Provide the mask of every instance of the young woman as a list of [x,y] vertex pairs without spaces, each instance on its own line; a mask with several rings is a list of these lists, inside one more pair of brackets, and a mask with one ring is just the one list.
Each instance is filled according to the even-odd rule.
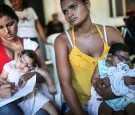
[[[38,58],[40,62],[41,68],[48,72],[47,67],[44,62],[44,60],[42,56],[39,48],[37,43],[33,41],[31,41],[27,39],[22,39],[17,36],[17,28],[18,18],[16,14],[15,13],[12,8],[7,5],[3,4],[0,4],[0,63],[0,74],[3,68],[4,64],[18,57],[17,56],[17,55],[21,50],[26,49],[30,49],[35,51],[38,56]],[[20,114],[18,115],[24,114],[18,109],[16,102],[15,104],[14,102],[12,107],[12,102],[11,104],[1,107],[0,108],[0,114],[8,115],[11,114]],[[9,84],[4,84],[6,85],[1,85],[0,90],[0,98],[4,98],[11,97],[12,95],[11,85]],[[19,78],[23,81],[21,82],[26,82],[29,78],[36,74],[38,75],[37,77],[37,81],[42,80],[39,78],[43,78],[37,73],[33,72],[34,73],[25,74],[24,76],[26,77],[22,77],[23,79]],[[41,115],[43,114],[46,114],[46,112],[42,110],[36,113]],[[29,48],[29,46],[28,43],[31,44]],[[48,73],[48,74],[50,78],[50,74]],[[15,112],[17,111],[18,113]]]
[[46,37],[45,32],[40,22],[36,13],[32,7],[28,7],[27,2],[24,0],[10,0],[12,6],[19,19],[18,26],[18,31],[17,35],[23,38],[29,39],[27,38],[29,38],[34,41],[38,42],[38,34],[39,34],[42,40],[46,43],[47,43],[47,41]]
[[[119,31],[116,29],[112,27],[108,26],[104,26],[92,23],[90,16],[90,7],[91,5],[89,0],[60,0],[61,8],[64,15],[67,21],[71,26],[65,33],[60,34],[57,38],[55,42],[56,62],[57,66],[58,74],[60,82],[64,97],[63,101],[64,101],[63,107],[62,109],[66,115],[72,115],[70,114],[79,115],[83,115],[87,114],[87,103],[91,96],[90,92],[91,84],[90,80],[97,65],[97,61],[104,58],[108,52],[109,49],[112,44],[112,43],[117,42],[123,43],[123,39]],[[106,89],[99,83],[101,82],[97,82],[94,86],[99,95],[105,100],[108,99],[112,98],[116,98],[116,97],[112,92],[110,88],[106,88]],[[118,113],[120,115],[121,113],[122,112]]]

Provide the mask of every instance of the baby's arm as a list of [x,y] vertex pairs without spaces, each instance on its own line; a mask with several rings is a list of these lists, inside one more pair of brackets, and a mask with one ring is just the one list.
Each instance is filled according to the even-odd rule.
[[53,93],[56,92],[56,89],[51,78],[51,77],[48,72],[40,68],[39,68],[34,71],[38,72],[42,77],[43,75],[43,77],[46,81],[48,86],[49,92]]
[[126,86],[133,85],[135,85],[135,78],[134,77],[124,76],[124,82]]
[[2,83],[7,83],[7,78],[9,73],[4,69],[3,69],[1,74],[0,75],[0,81],[4,82]]

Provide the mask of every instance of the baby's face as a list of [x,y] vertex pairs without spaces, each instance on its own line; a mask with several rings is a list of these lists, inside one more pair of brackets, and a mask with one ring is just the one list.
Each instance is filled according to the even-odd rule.
[[119,52],[117,55],[113,55],[111,59],[111,62],[113,66],[115,66],[119,63],[122,62],[126,64],[127,64],[131,61],[129,57],[129,53],[128,52],[124,52],[123,51]]
[[33,70],[33,64],[32,66],[33,60],[33,59],[29,57],[25,54],[23,55],[20,57],[21,56],[18,57],[15,65],[17,69],[24,73],[29,72],[32,68]]

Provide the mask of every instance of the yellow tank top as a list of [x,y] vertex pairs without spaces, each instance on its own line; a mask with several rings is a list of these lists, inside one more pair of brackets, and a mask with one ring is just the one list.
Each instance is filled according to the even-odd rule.
[[81,52],[76,46],[75,44],[75,40],[74,27],[72,27],[73,46],[73,48],[70,53],[69,56],[70,63],[71,67],[72,75],[72,84],[76,92],[80,102],[82,105],[86,105],[88,101],[89,100],[91,95],[90,93],[90,89],[92,84],[91,83],[91,78],[93,74],[94,70],[97,65],[97,61],[100,59],[103,59],[108,52],[110,47],[104,42],[104,39],[102,33],[97,25],[96,26],[101,38],[102,38],[104,45],[104,50],[101,56],[97,58],[94,58]]

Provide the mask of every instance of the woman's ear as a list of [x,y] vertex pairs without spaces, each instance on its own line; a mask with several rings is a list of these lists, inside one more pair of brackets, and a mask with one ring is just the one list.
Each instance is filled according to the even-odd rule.
[[88,9],[89,11],[91,6],[90,0],[85,0],[85,4]]

